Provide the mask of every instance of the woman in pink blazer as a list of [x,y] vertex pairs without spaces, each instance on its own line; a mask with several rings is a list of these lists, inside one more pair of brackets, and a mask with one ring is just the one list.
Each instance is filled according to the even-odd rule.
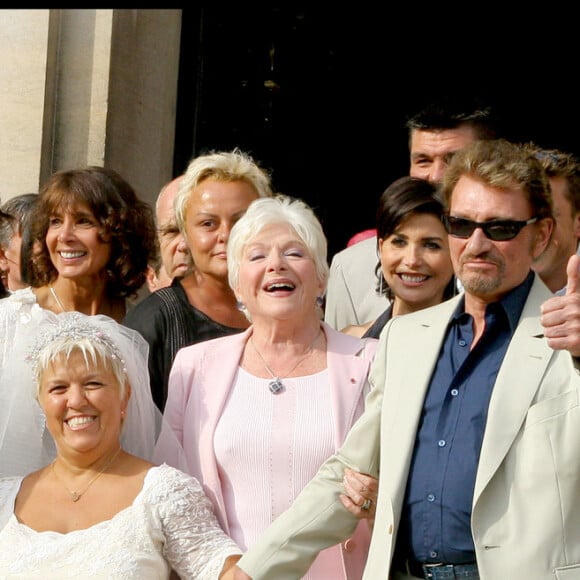
[[[325,235],[313,211],[300,200],[280,196],[255,200],[231,231],[227,253],[229,282],[252,325],[241,334],[210,340],[179,350],[171,371],[165,417],[185,451],[188,472],[201,481],[226,532],[245,550],[249,547],[278,515],[287,509],[321,464],[340,447],[348,431],[362,412],[368,387],[367,376],[376,351],[377,339],[362,339],[339,333],[322,321],[321,304],[328,276]],[[370,537],[368,522],[362,519],[351,539],[320,553],[304,579],[361,579]],[[156,460],[179,465],[178,450],[171,445],[171,432],[162,431],[157,447]]]

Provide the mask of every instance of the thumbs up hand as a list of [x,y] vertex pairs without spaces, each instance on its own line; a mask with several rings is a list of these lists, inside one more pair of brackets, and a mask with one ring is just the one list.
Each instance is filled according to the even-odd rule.
[[567,269],[567,282],[565,294],[555,296],[547,300],[542,304],[540,321],[544,329],[544,335],[548,340],[548,345],[555,350],[567,350],[575,357],[580,356],[580,256],[574,255],[569,258]]
[[567,272],[566,296],[580,293],[580,255],[574,254],[569,259],[566,272]]

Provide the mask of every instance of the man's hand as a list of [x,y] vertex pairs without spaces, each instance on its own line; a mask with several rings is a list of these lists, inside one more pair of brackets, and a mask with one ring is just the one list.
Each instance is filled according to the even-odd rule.
[[555,350],[567,350],[575,357],[580,357],[580,256],[572,255],[567,266],[567,282],[565,296],[555,296],[547,300],[542,304],[540,321],[544,328],[544,335],[548,340],[548,345]]

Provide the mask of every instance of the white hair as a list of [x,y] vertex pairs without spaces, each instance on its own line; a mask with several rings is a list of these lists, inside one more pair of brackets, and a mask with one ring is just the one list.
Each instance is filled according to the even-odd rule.
[[86,336],[81,338],[69,335],[60,337],[48,343],[38,354],[35,367],[36,395],[38,399],[42,377],[51,364],[62,359],[68,361],[73,353],[80,352],[84,359],[87,368],[100,364],[112,372],[119,385],[120,398],[124,399],[127,389],[127,370],[125,361],[119,357],[109,344],[100,338]]
[[317,276],[325,289],[329,274],[329,268],[327,260],[327,240],[321,224],[311,207],[301,200],[280,194],[269,198],[260,198],[252,202],[244,214],[232,228],[228,241],[227,248],[228,278],[230,286],[235,290],[238,286],[239,276],[239,271],[244,249],[261,230],[268,225],[281,223],[290,225],[305,245],[315,264]]

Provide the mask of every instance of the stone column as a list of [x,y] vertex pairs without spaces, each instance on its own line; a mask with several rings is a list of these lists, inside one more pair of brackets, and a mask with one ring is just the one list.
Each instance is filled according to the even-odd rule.
[[116,170],[133,185],[144,199],[153,202],[161,186],[172,177],[181,23],[181,10],[84,9],[48,10],[0,10],[0,174],[2,178],[0,197],[3,201],[20,193],[38,190],[40,184],[54,171],[86,165],[106,165]]
[[47,62],[48,56],[47,49],[49,42],[49,10],[15,9],[2,9],[0,13],[0,199],[4,201],[17,194],[37,191],[39,186],[43,133]]

